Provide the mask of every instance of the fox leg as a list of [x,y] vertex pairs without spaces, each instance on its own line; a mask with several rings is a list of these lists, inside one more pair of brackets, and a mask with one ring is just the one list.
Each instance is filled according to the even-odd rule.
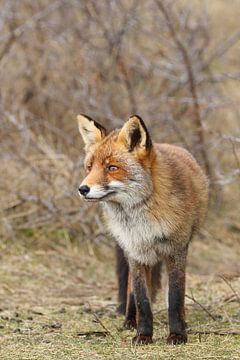
[[132,340],[134,344],[147,344],[152,342],[153,328],[153,317],[151,307],[151,301],[150,294],[147,283],[148,284],[151,277],[150,272],[151,272],[150,268],[139,264],[131,260],[129,264],[132,282],[132,285],[134,296],[136,308],[136,312],[137,334]]
[[136,308],[134,295],[133,290],[133,285],[131,273],[129,271],[128,277],[128,281],[127,300],[126,311],[124,325],[123,325],[125,329],[127,329],[131,330],[135,328],[136,328],[137,324],[136,323]]
[[185,294],[185,273],[186,265],[187,249],[184,249],[172,256],[169,256],[166,260],[167,269],[169,281],[168,303],[168,307],[169,325],[170,333],[167,339],[167,344],[174,344],[174,345],[187,342],[184,302]]
[[118,312],[121,314],[125,314],[126,310],[127,300],[128,278],[129,270],[128,262],[121,247],[117,244],[116,247],[116,269],[118,281],[118,302],[119,300]]

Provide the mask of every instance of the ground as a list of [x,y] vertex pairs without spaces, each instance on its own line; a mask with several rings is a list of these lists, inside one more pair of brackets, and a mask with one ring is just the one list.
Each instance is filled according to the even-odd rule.
[[[210,246],[204,236],[193,243],[190,252],[187,282],[187,294],[186,301],[189,341],[187,345],[175,346],[166,345],[165,340],[167,333],[167,314],[164,296],[160,291],[157,302],[154,306],[154,344],[146,346],[131,347],[132,332],[122,330],[123,317],[116,314],[117,298],[117,289],[114,268],[113,246],[103,245],[99,247],[90,244],[86,245],[58,246],[45,250],[15,243],[2,245],[0,268],[1,285],[0,292],[0,359],[12,360],[85,359],[159,359],[226,359],[231,360],[240,359],[240,334],[240,310],[239,303],[240,288],[238,259],[240,249],[217,241]],[[233,235],[238,235],[239,228],[233,228]],[[222,253],[224,261],[219,261]]]

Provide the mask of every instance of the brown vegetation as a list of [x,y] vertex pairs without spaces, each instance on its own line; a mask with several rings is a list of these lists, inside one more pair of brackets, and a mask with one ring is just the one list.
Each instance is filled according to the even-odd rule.
[[[1,77],[1,170],[4,175],[1,180],[2,235],[12,237],[17,230],[42,228],[49,225],[55,229],[63,228],[81,239],[95,237],[103,231],[95,210],[80,203],[76,192],[81,176],[83,151],[77,131],[75,116],[78,112],[86,112],[109,128],[120,126],[133,113],[137,112],[144,118],[155,140],[180,144],[192,151],[208,172],[219,194],[222,189],[236,189],[236,183],[239,179],[239,111],[237,103],[239,97],[235,84],[239,80],[238,63],[239,52],[236,46],[240,37],[239,29],[220,13],[226,9],[219,0],[208,6],[202,2],[172,1],[92,1],[84,2],[59,0],[55,1],[43,0],[36,2],[25,1],[17,2],[7,0],[2,2],[0,47]],[[219,32],[219,12],[226,25],[226,32]],[[235,6],[230,16],[239,9]],[[221,205],[227,200],[223,195]],[[235,200],[235,194],[229,200]]]
[[[65,295],[68,291],[64,284],[72,281],[79,262],[84,258],[85,275],[96,290],[94,279],[99,276],[103,284],[108,284],[109,276],[114,279],[112,263],[97,261],[95,256],[100,255],[99,243],[114,246],[107,238],[98,209],[80,202],[77,191],[82,175],[83,147],[78,132],[76,118],[77,113],[86,113],[110,129],[121,126],[130,115],[137,113],[142,116],[155,141],[182,145],[195,155],[210,177],[212,186],[212,204],[207,223],[200,237],[190,246],[188,302],[195,304],[201,313],[211,320],[211,327],[206,323],[193,329],[199,336],[199,341],[191,335],[196,347],[191,344],[183,350],[170,350],[163,347],[161,354],[165,357],[204,358],[217,351],[219,358],[229,358],[229,354],[237,355],[236,340],[228,336],[224,338],[232,347],[228,349],[211,335],[201,345],[203,334],[236,332],[239,290],[240,227],[239,223],[240,127],[239,56],[239,23],[240,13],[239,0],[226,1],[214,0],[210,2],[197,0],[134,0],[104,1],[53,0],[24,1],[2,0],[0,4],[0,145],[0,187],[1,281],[3,285],[1,303],[5,311],[23,310],[24,303],[29,309],[42,302],[45,309],[49,306],[48,292],[56,284],[62,284]],[[13,347],[21,357],[23,350],[30,351],[31,341],[26,349],[25,333],[12,335],[12,321],[7,320],[2,340],[11,355]],[[67,348],[73,312],[69,307],[71,316],[65,319],[64,337],[54,338],[52,350],[57,352],[56,343],[64,343],[64,349],[59,345],[59,353],[72,358],[72,354],[79,354],[79,342],[72,335],[73,352]],[[40,333],[36,332],[33,344],[35,358],[45,358],[46,336],[41,327]],[[106,348],[98,341],[94,355],[112,359],[112,351],[116,351],[116,342],[112,338]],[[126,346],[126,339],[117,334],[118,353],[128,358],[135,358],[135,353]],[[215,297],[218,292],[224,327],[206,313],[215,309]],[[83,328],[79,328],[78,316],[73,328],[79,332],[92,330],[90,317]],[[152,354],[158,358],[160,349],[157,344],[152,347]],[[82,342],[84,357],[88,354],[87,342]],[[197,312],[190,325],[197,324],[200,317]],[[223,275],[223,279],[206,276],[210,273]],[[47,263],[46,268],[41,268],[43,257]],[[85,289],[76,281],[74,288]],[[29,259],[34,259],[32,266],[26,265]],[[10,359],[9,355],[0,355],[2,359]],[[110,322],[109,327],[114,332],[114,323]],[[53,313],[48,321],[56,321]],[[72,250],[76,259],[71,262]],[[117,296],[115,288],[111,296]],[[39,341],[41,352],[37,353]],[[55,292],[52,298],[55,307]],[[65,256],[61,257],[62,246]],[[45,281],[49,275],[51,282]],[[144,349],[140,354],[144,359]],[[64,302],[60,299],[59,308]],[[107,354],[101,355],[104,348]],[[20,341],[16,346],[15,338]]]

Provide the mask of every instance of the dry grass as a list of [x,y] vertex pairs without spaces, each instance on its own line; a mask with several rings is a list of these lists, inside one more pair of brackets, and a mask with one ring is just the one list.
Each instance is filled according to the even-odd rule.
[[[54,250],[28,250],[20,245],[16,254],[16,249],[7,249],[3,252],[0,266],[1,286],[0,299],[1,303],[0,324],[0,359],[32,359],[84,359],[88,357],[95,359],[158,359],[162,356],[166,359],[238,359],[240,355],[239,336],[231,335],[231,332],[240,332],[239,309],[240,280],[232,274],[225,275],[227,283],[215,273],[200,275],[191,265],[191,259],[195,256],[192,248],[190,259],[187,294],[195,299],[210,312],[214,320],[196,303],[187,298],[187,314],[189,331],[222,332],[227,334],[222,336],[214,334],[198,335],[189,335],[189,341],[186,346],[172,347],[165,344],[165,339],[167,332],[167,315],[163,295],[159,296],[154,308],[154,344],[147,347],[131,347],[131,332],[120,330],[123,318],[116,315],[116,285],[112,252],[109,247],[99,247],[97,257],[94,247],[77,249],[72,247],[67,250],[59,247]],[[206,256],[217,266],[217,260],[209,255],[208,248],[200,254],[202,260]],[[89,251],[93,252],[96,256],[90,255]],[[111,334],[105,334],[106,330]]]

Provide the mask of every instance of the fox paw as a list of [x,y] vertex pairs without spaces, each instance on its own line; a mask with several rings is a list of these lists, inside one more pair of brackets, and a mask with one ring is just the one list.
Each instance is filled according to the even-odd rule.
[[169,335],[167,339],[167,344],[174,345],[185,344],[187,341],[187,335],[185,334],[175,334],[173,333]]
[[136,320],[134,319],[127,319],[124,321],[123,328],[127,330],[131,330],[136,329]]
[[138,335],[136,335],[136,336],[132,338],[132,345],[145,345],[150,344],[154,341],[152,341],[152,336]]

